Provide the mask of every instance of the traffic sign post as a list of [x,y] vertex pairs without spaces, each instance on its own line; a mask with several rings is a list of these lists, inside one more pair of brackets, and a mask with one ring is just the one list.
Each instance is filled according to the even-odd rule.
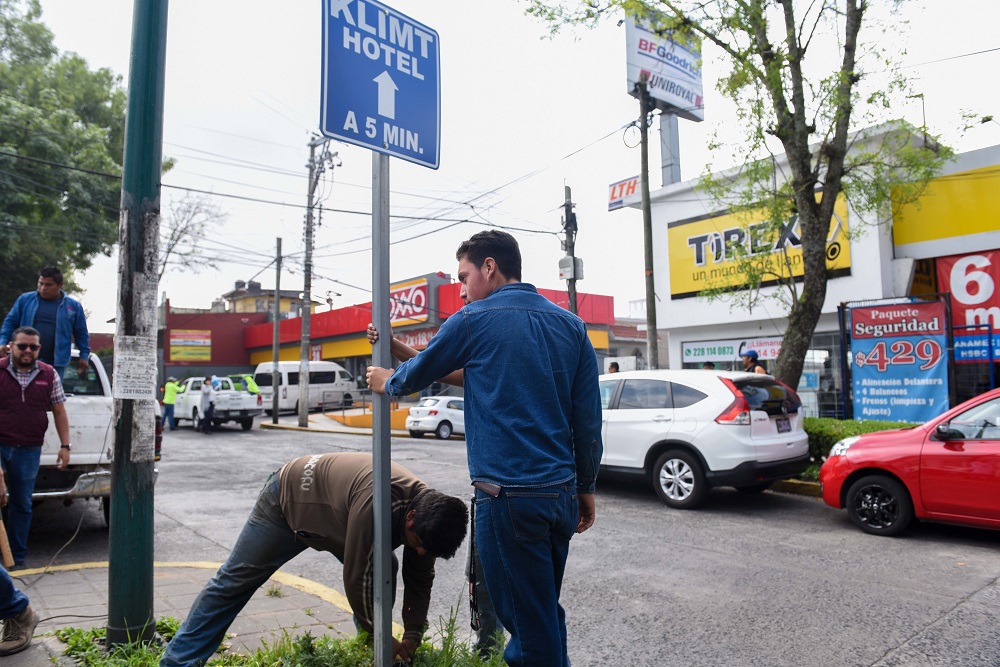
[[[324,0],[321,113],[320,130],[326,136],[373,150],[372,284],[373,288],[373,322],[383,334],[373,350],[373,365],[391,368],[389,304],[389,155],[435,169],[439,166],[440,128],[440,71],[438,32],[380,3],[370,0]],[[374,539],[373,543],[375,660],[377,667],[388,667],[394,658],[391,631],[392,594],[391,583],[390,410],[388,396],[374,396],[373,415],[373,493]]]
[[321,113],[320,130],[326,136],[435,169],[439,167],[440,129],[440,72],[439,39],[436,31],[378,2],[371,0],[324,0]]

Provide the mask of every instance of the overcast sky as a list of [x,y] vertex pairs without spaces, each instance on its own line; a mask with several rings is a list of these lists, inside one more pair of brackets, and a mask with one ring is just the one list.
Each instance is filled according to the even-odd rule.
[[[398,0],[386,4],[438,31],[440,38],[442,100],[440,169],[434,170],[393,159],[391,168],[392,241],[390,280],[395,281],[430,272],[455,272],[454,251],[462,240],[487,227],[463,219],[514,229],[524,256],[524,280],[541,287],[565,288],[558,279],[559,237],[564,185],[571,186],[579,223],[577,253],[586,263],[580,291],[614,296],[617,315],[627,315],[629,301],[644,299],[641,214],[635,210],[607,211],[608,184],[639,173],[638,131],[621,129],[637,117],[638,104],[626,91],[624,29],[610,21],[593,31],[579,30],[548,39],[546,27],[523,13],[523,4],[505,0]],[[164,180],[163,211],[188,188],[266,200],[272,204],[215,196],[229,217],[204,243],[220,266],[197,273],[169,271],[159,287],[176,307],[205,307],[240,280],[254,279],[273,289],[275,238],[281,236],[287,260],[281,288],[301,289],[302,236],[309,138],[317,131],[320,105],[321,1],[171,0],[169,7],[164,153],[178,162]],[[1000,122],[982,124],[959,136],[960,110],[1000,116],[1000,96],[996,84],[1000,51],[968,55],[1000,47],[995,28],[998,11],[994,0],[903,3],[911,27],[886,31],[887,45],[900,54],[925,102],[928,125],[954,147],[965,151],[1000,143]],[[332,291],[334,308],[371,300],[370,216],[352,213],[371,211],[371,152],[365,149],[333,142],[342,163],[320,188],[325,211],[316,234],[314,296],[323,300]],[[132,0],[42,0],[43,21],[53,30],[58,48],[79,53],[94,67],[109,67],[128,80]],[[731,166],[724,156],[711,157],[704,148],[712,132],[736,139],[732,111],[712,89],[720,68],[711,49],[705,49],[706,110],[703,124],[680,121],[682,178],[699,177],[706,165]],[[116,307],[117,258],[100,258],[80,279],[92,332],[112,331]],[[894,115],[920,126],[922,106],[918,98],[900,106]],[[651,136],[651,184],[660,186],[658,124]]]

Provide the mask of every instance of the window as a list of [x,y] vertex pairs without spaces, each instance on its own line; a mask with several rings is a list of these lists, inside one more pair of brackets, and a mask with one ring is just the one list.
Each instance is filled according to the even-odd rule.
[[708,396],[706,394],[698,390],[679,383],[671,383],[672,396],[673,400],[673,407],[677,409],[689,407],[699,402]]
[[1000,399],[995,399],[971,408],[953,418],[950,423],[951,429],[963,433],[964,439],[977,440],[1000,440]]
[[[272,385],[273,373],[259,373],[254,376],[254,379],[258,387],[271,387]],[[278,377],[278,385],[280,386],[282,382],[281,374],[279,372]]]
[[611,399],[617,386],[618,382],[617,380],[607,380],[600,382],[599,386],[602,409],[608,409],[610,404]]
[[346,371],[340,370],[342,371],[338,371],[339,376],[342,381],[353,382],[353,378],[350,373]]
[[63,383],[64,391],[68,394],[79,396],[99,396],[104,395],[103,387],[97,374],[92,365],[84,374],[80,375],[72,368],[67,369]]
[[424,398],[414,407],[432,407],[438,404],[439,399],[435,398]]
[[337,375],[336,371],[311,371],[309,375],[311,384],[334,384],[337,380]]
[[460,411],[464,411],[464,405],[463,401],[459,400],[448,401],[447,407],[450,409]]
[[671,404],[669,384],[665,381],[655,380],[625,380],[619,403],[619,409],[660,409],[669,408]]
[[299,384],[299,371],[293,372],[288,372],[288,384],[294,386]]

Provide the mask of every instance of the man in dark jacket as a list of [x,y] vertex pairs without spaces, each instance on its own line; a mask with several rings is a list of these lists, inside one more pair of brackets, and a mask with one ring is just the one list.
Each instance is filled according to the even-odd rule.
[[[203,666],[217,649],[231,623],[261,585],[284,564],[307,548],[331,552],[343,565],[344,588],[360,628],[373,632],[373,554],[374,534],[371,454],[350,452],[305,456],[290,461],[269,477],[227,561],[198,596],[190,612],[161,659],[160,667]],[[468,514],[464,501],[434,491],[401,465],[391,463],[391,549],[404,545],[402,573],[404,584],[403,616],[404,632],[402,643],[393,639],[393,654],[409,662],[422,639],[434,576],[435,557],[451,558],[465,538]],[[393,579],[399,562],[392,554]]]
[[66,399],[61,382],[53,367],[38,360],[40,348],[38,331],[30,327],[21,327],[14,331],[8,349],[8,356],[0,360],[0,462],[5,473],[9,497],[6,527],[15,566],[23,566],[27,553],[27,539],[32,515],[32,495],[39,467],[41,451],[49,421],[47,412],[51,411],[61,445],[57,460],[58,468],[64,468],[69,462],[71,445],[68,419],[64,404]]
[[0,346],[7,345],[14,329],[25,326],[32,327],[39,332],[41,348],[39,359],[55,368],[62,381],[65,369],[71,360],[71,351],[74,340],[79,351],[78,372],[83,374],[89,366],[89,334],[83,308],[78,301],[67,296],[62,289],[63,276],[56,267],[46,267],[40,270],[36,290],[22,294],[14,303],[0,327]]

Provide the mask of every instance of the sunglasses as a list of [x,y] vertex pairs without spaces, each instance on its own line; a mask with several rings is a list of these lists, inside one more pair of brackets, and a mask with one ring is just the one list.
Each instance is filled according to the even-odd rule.
[[29,349],[34,352],[39,350],[41,346],[38,344],[17,343],[13,345],[20,351],[24,351]]

